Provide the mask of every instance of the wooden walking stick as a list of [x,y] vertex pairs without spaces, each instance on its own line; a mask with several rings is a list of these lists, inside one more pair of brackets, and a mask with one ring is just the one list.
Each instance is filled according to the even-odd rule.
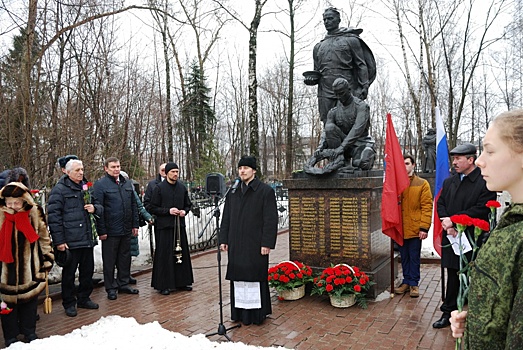
[[44,314],[50,314],[52,311],[52,300],[49,296],[48,276],[48,271],[47,270],[45,274],[46,282],[45,280],[46,286],[46,298],[44,299],[44,303],[43,307],[44,311]]

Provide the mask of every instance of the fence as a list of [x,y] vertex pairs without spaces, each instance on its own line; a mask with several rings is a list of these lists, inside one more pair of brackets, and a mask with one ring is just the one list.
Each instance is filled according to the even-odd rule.
[[[201,192],[190,193],[190,195],[193,207],[187,215],[185,219],[187,236],[191,252],[200,251],[216,247],[217,243],[217,224],[221,219],[224,204],[223,201],[206,195]],[[278,213],[278,229],[282,229],[288,227],[289,220],[288,201],[288,193],[286,189],[281,188],[276,190],[277,205]],[[148,240],[153,244],[151,235]]]

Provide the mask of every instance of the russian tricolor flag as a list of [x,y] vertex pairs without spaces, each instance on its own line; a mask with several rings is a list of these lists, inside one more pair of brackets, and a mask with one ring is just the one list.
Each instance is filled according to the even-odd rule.
[[447,139],[443,122],[440,112],[439,107],[435,107],[436,121],[436,151],[435,188],[434,195],[435,193],[433,209],[434,211],[433,216],[434,220],[433,227],[433,246],[437,253],[441,256],[442,227],[440,219],[437,212],[437,202],[440,195],[444,180],[450,175],[449,168],[449,154],[448,150]]

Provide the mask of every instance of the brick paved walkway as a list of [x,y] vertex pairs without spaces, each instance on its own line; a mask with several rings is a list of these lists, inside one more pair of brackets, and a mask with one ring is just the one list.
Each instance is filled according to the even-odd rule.
[[[439,265],[423,265],[419,299],[411,298],[407,294],[369,303],[368,309],[364,310],[356,306],[346,309],[336,309],[331,306],[327,297],[307,296],[297,301],[279,301],[273,293],[273,314],[260,326],[251,325],[231,330],[227,333],[233,341],[260,346],[281,346],[300,350],[343,349],[454,349],[454,344],[449,328],[436,330],[430,325],[440,317],[439,307],[441,295],[440,288]],[[91,299],[101,305],[98,311],[79,309],[77,318],[66,317],[59,298],[53,301],[53,313],[45,316],[40,304],[39,311],[41,318],[37,325],[37,333],[41,338],[57,334],[62,335],[82,326],[96,322],[101,316],[114,315],[133,317],[140,323],[157,321],[166,329],[189,336],[200,333],[208,334],[217,331],[219,322],[219,301],[216,252],[192,256],[195,279],[194,290],[190,292],[175,292],[168,296],[163,296],[150,287],[151,272],[147,270],[136,275],[140,292],[139,296],[121,294],[116,301],[108,301],[103,287],[95,288]],[[270,254],[271,265],[288,259],[288,234],[279,234],[276,250]],[[230,328],[229,281],[223,283],[224,308],[224,325]],[[226,256],[222,254],[222,275],[225,275]],[[217,335],[209,338],[214,341],[226,341],[225,337]],[[0,344],[5,344],[2,338]]]

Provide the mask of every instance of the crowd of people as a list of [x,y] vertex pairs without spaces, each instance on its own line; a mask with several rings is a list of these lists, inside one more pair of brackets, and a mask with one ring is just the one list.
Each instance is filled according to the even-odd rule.
[[[22,334],[26,343],[37,339],[36,330],[38,297],[47,285],[48,274],[55,261],[61,268],[61,295],[65,316],[76,317],[79,309],[96,310],[100,306],[90,298],[93,289],[94,247],[101,241],[104,285],[108,300],[116,300],[119,293],[139,295],[139,290],[130,286],[137,282],[130,274],[131,258],[139,253],[137,234],[141,218],[144,223],[154,225],[155,245],[151,286],[164,296],[176,290],[191,291],[194,280],[185,223],[185,218],[192,205],[187,189],[179,179],[180,169],[175,162],[160,164],[158,176],[148,183],[142,203],[133,182],[121,168],[119,158],[108,157],[104,163],[105,175],[93,184],[85,178],[83,162],[74,154],[59,158],[58,163],[63,174],[50,193],[47,205],[47,214],[35,201],[30,190],[29,177],[24,168],[17,168],[0,173],[0,290],[2,301],[0,316],[6,347],[20,340],[18,336]],[[247,241],[258,250],[260,258],[253,261],[258,271],[256,281],[261,284],[261,303],[258,307],[233,305],[233,317],[246,323],[260,324],[271,311],[267,280],[268,254],[275,244],[277,228],[277,211],[274,191],[255,177],[256,161],[254,157],[243,157],[238,167],[244,188],[226,198],[226,223],[219,235],[223,250],[230,246],[229,256],[231,263],[245,260],[244,253],[252,254],[251,249],[244,251],[242,233],[228,224],[239,220],[246,225],[255,223],[260,230],[251,231]],[[244,196],[249,201],[248,210],[255,213],[266,212],[261,216],[247,217],[247,221],[235,211],[230,211],[231,201],[237,206]],[[251,282],[251,274],[246,275],[231,264],[227,278],[236,281]],[[248,316],[236,316],[243,308]]]
[[[96,310],[100,306],[89,298],[93,290],[94,248],[101,240],[102,248],[104,286],[109,300],[117,299],[119,293],[138,294],[139,290],[130,286],[136,282],[130,275],[133,238],[137,237],[140,214],[146,223],[155,225],[155,249],[151,286],[164,296],[176,290],[191,291],[194,280],[184,219],[192,206],[187,189],[179,180],[180,169],[176,163],[168,162],[160,165],[157,177],[149,182],[142,204],[131,179],[120,169],[120,161],[114,157],[107,158],[104,164],[105,175],[92,185],[84,176],[83,162],[73,155],[58,159],[63,175],[51,191],[47,207],[47,216],[31,195],[28,174],[22,167],[0,173],[0,288],[2,303],[0,314],[6,347],[18,340],[21,333],[27,343],[36,339],[37,301],[47,282],[47,275],[55,260],[62,268],[61,294],[66,316],[75,317],[80,309]],[[465,349],[518,348],[523,347],[523,258],[523,197],[523,109],[500,114],[494,119],[484,138],[484,150],[478,158],[476,147],[468,142],[450,150],[454,174],[445,180],[436,206],[443,228],[441,265],[446,269],[446,288],[441,317],[433,325],[434,329],[451,326],[454,337],[464,337]],[[231,320],[245,324],[261,324],[272,311],[267,276],[270,250],[275,248],[278,216],[274,190],[256,177],[257,165],[255,157],[243,156],[238,163],[239,186],[227,194],[218,239],[220,249],[228,254],[226,279],[231,283]],[[404,161],[411,185],[401,194],[404,235],[404,244],[400,246],[403,280],[396,293],[419,297],[421,240],[426,238],[431,225],[432,197],[429,184],[415,174],[415,158],[405,154]],[[509,191],[513,201],[504,212],[497,226],[488,236],[475,237],[479,252],[471,270],[471,284],[466,311],[456,312],[459,286],[459,257],[453,251],[448,237],[458,235],[452,216],[458,214],[488,220],[489,210],[486,202],[494,200],[498,191]],[[75,286],[77,271],[79,285]]]

